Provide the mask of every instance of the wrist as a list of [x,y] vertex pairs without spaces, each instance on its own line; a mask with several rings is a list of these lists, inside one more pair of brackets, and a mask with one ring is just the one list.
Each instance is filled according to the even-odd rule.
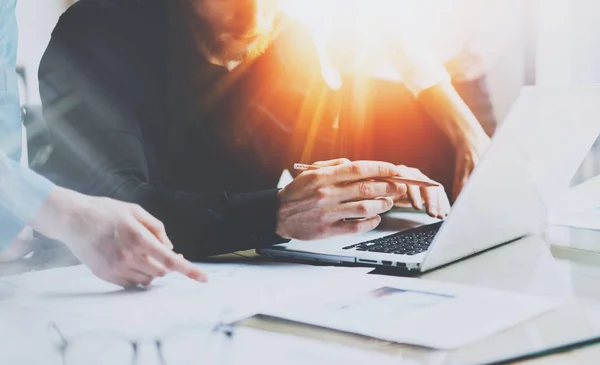
[[66,242],[71,241],[67,238],[74,232],[76,227],[75,222],[79,215],[83,207],[87,202],[87,196],[73,191],[56,186],[52,189],[43,205],[30,222],[31,227],[45,236],[49,238]]
[[275,234],[283,239],[291,239],[283,223],[284,223],[285,219],[283,218],[282,211],[282,204],[283,196],[285,188],[282,189],[277,192],[277,200],[278,200],[276,216],[276,223]]

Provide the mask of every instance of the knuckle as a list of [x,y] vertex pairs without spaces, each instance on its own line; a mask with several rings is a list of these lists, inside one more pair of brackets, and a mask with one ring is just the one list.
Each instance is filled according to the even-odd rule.
[[379,164],[378,167],[378,175],[381,176],[393,175],[394,173],[394,167],[390,165],[386,164]]
[[367,204],[365,203],[359,203],[357,206],[356,211],[359,216],[364,217],[368,216],[369,210],[369,208]]
[[390,183],[386,183],[386,193],[387,195],[391,195],[400,191],[399,188],[398,184]]
[[141,206],[140,205],[135,203],[131,203],[130,206],[132,211],[138,213],[142,211],[143,210]]
[[369,183],[365,182],[363,182],[358,185],[359,195],[362,197],[370,197],[372,193],[372,187]]
[[306,184],[311,185],[316,184],[320,179],[322,174],[318,173],[322,171],[320,170],[316,170],[314,171],[309,171],[302,174]]
[[130,248],[136,250],[140,248],[144,245],[144,239],[142,234],[138,232],[132,232],[131,237],[129,244]]
[[163,261],[164,266],[169,269],[174,269],[176,265],[176,259],[170,256],[165,256],[162,261]]
[[330,193],[328,188],[322,187],[315,190],[315,199],[319,202],[323,201],[323,200],[327,199]]
[[118,266],[122,266],[128,262],[129,260],[129,256],[126,252],[122,250],[118,250],[115,254],[114,257],[116,266],[112,266],[111,271],[113,272],[118,271]]
[[319,182],[322,180],[330,178],[332,176],[333,172],[332,173],[333,168],[327,167],[317,170],[314,171],[315,178],[315,182]]
[[167,275],[167,271],[164,269],[159,269],[156,274],[157,277],[163,277]]
[[349,164],[352,162],[347,158],[341,158],[340,161],[343,164]]
[[130,239],[132,245],[136,245],[140,243],[141,240],[142,242],[142,234],[140,230],[136,229],[132,226],[126,226],[125,228],[127,231],[127,235]]
[[365,171],[365,165],[359,162],[355,162],[350,165],[350,170],[351,174],[358,175],[363,175]]

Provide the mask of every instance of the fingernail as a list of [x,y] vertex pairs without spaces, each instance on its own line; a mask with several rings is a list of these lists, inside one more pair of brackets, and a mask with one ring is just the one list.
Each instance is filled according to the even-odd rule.
[[199,282],[205,283],[208,282],[208,278],[205,274],[198,272],[197,272],[190,275],[189,276],[190,278]]

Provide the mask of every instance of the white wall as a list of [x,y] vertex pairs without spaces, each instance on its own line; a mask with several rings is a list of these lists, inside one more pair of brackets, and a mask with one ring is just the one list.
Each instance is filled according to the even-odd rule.
[[51,33],[59,17],[65,9],[65,0],[18,0],[17,11],[17,18],[19,25],[20,40],[19,41],[18,64],[26,67],[27,77],[27,81],[29,89],[28,95],[29,103],[36,104],[40,103],[38,80],[37,74],[41,58],[49,42]]
[[525,76],[525,61],[524,42],[522,37],[516,37],[510,41],[502,55],[488,72],[487,77],[488,85],[491,98],[494,109],[494,113],[499,123],[502,123],[519,94],[524,84]]
[[587,84],[600,82],[600,39],[598,35],[600,31],[600,2],[596,0],[538,0],[538,43],[537,76],[540,84]]
[[570,0],[573,7],[572,16],[573,21],[571,31],[572,42],[571,43],[571,75],[573,83],[600,83],[600,38],[598,35],[600,32],[600,1],[596,0]]
[[503,19],[497,20],[498,24],[489,31],[504,32],[504,36],[489,34],[489,39],[505,40],[505,43],[493,44],[487,45],[488,51],[494,54],[493,47],[499,47],[498,58],[487,72],[488,85],[496,117],[499,123],[503,122],[520,92],[525,82],[526,64],[526,53],[525,48],[527,40],[525,22],[528,17],[527,10],[527,2],[533,0],[498,0],[491,2],[492,9],[484,13],[490,17],[489,21],[494,22],[493,8],[498,9]]

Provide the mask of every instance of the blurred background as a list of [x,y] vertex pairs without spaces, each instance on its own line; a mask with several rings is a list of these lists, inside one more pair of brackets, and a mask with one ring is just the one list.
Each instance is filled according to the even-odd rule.
[[[600,31],[600,2],[592,0],[422,0],[419,5],[425,4],[425,16],[418,21],[422,24],[438,24],[438,28],[430,27],[430,40],[443,55],[439,57],[448,63],[467,42],[487,57],[480,73],[485,74],[495,117],[499,124],[505,118],[523,85],[546,85],[600,82],[600,38],[596,36]],[[20,39],[18,59],[19,69],[22,75],[22,102],[31,110],[30,117],[34,116],[40,103],[38,88],[37,71],[41,57],[48,43],[53,28],[62,12],[77,0],[18,0],[18,16]],[[327,3],[334,4],[336,0],[317,0],[312,7],[306,4],[315,0],[282,0],[283,9],[309,26],[316,36],[323,35],[325,27],[334,23],[340,12],[328,12]],[[593,155],[584,163],[587,175],[597,175],[597,164]],[[461,39],[466,40],[452,50],[443,50],[444,46]],[[448,35],[449,30],[455,31],[452,36]]]

